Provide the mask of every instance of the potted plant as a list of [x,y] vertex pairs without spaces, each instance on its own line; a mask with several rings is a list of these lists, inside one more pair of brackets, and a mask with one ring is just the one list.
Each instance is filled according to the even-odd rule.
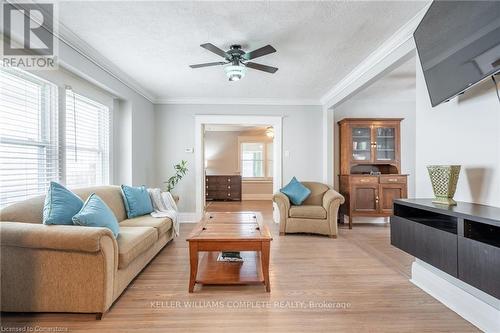
[[[179,163],[174,165],[175,174],[169,178],[166,182],[164,182],[166,185],[165,189],[167,192],[171,192],[182,178],[187,174],[188,170],[187,165],[187,161],[183,160]],[[175,196],[173,196],[176,202],[180,199],[179,198],[176,194]]]

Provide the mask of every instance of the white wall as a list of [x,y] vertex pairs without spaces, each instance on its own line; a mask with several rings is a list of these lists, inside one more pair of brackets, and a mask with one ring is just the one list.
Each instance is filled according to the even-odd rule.
[[413,58],[357,94],[334,109],[334,121],[335,125],[334,136],[334,180],[335,188],[338,189],[339,184],[339,131],[337,122],[344,118],[405,118],[401,124],[401,165],[402,173],[409,174],[408,183],[408,191],[409,197],[414,197],[415,191],[415,129],[416,95],[415,58]]
[[416,197],[434,197],[426,166],[433,164],[461,164],[462,168],[455,197],[456,200],[492,205],[500,207],[500,103],[497,98],[492,80],[488,79],[467,91],[464,95],[433,108],[431,106],[420,64],[417,63],[417,77],[416,87],[417,99],[416,136],[417,140],[416,151]]
[[[185,153],[184,149],[194,147],[194,133],[195,115],[211,114],[216,115],[283,115],[283,182],[287,183],[294,175],[300,180],[322,181],[322,110],[320,106],[290,106],[234,105],[155,105],[156,121],[157,184],[159,185],[172,175],[172,165],[183,159],[187,160],[190,171],[173,191],[180,195],[179,209],[183,212],[195,212],[195,189],[194,154]],[[285,155],[288,150],[288,157]]]
[[238,174],[238,140],[239,132],[235,131],[212,131],[205,133],[205,158],[207,162],[206,174],[211,175]]
[[115,108],[113,118],[115,123],[113,127],[113,183],[116,184],[153,185],[156,179],[155,170],[154,140],[155,136],[154,129],[155,116],[153,104],[143,96],[72,48],[62,41],[59,44],[59,57],[60,67],[65,69],[114,96],[120,102],[113,104]]

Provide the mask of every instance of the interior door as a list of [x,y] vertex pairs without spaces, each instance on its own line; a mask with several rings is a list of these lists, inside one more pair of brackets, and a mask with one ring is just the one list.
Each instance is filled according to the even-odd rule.
[[383,213],[393,214],[393,204],[394,200],[408,197],[407,196],[407,186],[404,184],[380,184],[380,211]]
[[378,199],[379,201],[378,192],[378,184],[359,184],[357,185],[353,185],[351,197],[353,212],[364,213],[378,213]]

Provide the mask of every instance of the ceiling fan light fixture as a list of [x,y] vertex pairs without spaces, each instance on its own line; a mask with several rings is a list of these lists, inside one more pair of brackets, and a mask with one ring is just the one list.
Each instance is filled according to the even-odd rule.
[[237,81],[241,79],[245,76],[246,72],[246,68],[240,65],[229,65],[224,68],[227,78],[228,76],[229,81]]
[[266,136],[270,138],[274,138],[274,128],[271,126],[270,126],[266,128],[265,132]]

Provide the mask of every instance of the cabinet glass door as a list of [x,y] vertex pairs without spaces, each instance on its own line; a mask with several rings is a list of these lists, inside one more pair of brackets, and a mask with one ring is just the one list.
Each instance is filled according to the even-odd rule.
[[352,159],[355,161],[371,161],[371,127],[353,127],[352,130]]
[[378,127],[375,129],[376,143],[376,161],[394,161],[395,159],[396,153],[395,149],[396,145],[396,132],[395,128],[387,127]]

